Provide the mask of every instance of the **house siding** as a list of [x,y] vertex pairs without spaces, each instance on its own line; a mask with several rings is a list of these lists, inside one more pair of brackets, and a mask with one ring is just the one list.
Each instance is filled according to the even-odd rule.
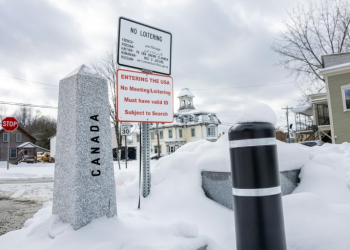
[[[17,147],[25,142],[30,142],[35,143],[35,141],[33,140],[24,133],[17,129],[11,132],[10,132],[10,149],[16,149]],[[1,130],[0,133],[0,161],[7,161],[8,148],[7,147],[7,142],[3,142],[3,134],[5,133],[9,133],[3,130]],[[21,142],[17,142],[16,139],[16,135],[17,133],[21,133],[22,134],[22,138]],[[17,158],[10,158],[10,162],[12,160],[16,160]],[[17,157],[18,157],[18,151],[17,153]]]
[[338,137],[335,139],[335,143],[339,144],[345,142],[350,142],[350,111],[344,111],[342,94],[341,90],[341,86],[350,84],[350,72],[345,74],[337,75],[328,77],[328,84],[329,94],[331,105],[332,118],[334,133],[333,135]]

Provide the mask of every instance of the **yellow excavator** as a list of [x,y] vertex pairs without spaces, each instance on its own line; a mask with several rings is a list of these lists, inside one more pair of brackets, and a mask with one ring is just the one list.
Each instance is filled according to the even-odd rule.
[[54,163],[55,161],[55,157],[51,157],[49,152],[47,152],[42,154],[38,153],[37,157],[37,161],[40,162],[45,162]]

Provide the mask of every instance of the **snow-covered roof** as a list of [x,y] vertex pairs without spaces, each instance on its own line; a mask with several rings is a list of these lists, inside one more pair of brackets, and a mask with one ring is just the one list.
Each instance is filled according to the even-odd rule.
[[206,112],[195,109],[183,109],[185,110],[180,110],[176,113],[174,114],[177,115],[182,115],[197,114],[211,114],[216,115],[216,113],[210,112]]
[[343,63],[345,64],[341,64],[329,67],[324,68],[319,70],[318,72],[323,76],[330,76],[332,75],[345,73],[349,71],[350,69],[350,63]]
[[24,142],[26,143],[23,143],[16,147],[19,148],[24,148],[22,147],[29,148],[35,148],[36,147],[33,143],[29,142]]
[[177,97],[184,97],[182,96],[194,97],[193,93],[188,89],[190,88],[183,88]]
[[291,111],[295,113],[299,113],[307,116],[312,116],[313,114],[312,106],[310,105],[304,105],[306,106],[302,106],[291,109]]
[[23,143],[16,147],[19,148],[27,148],[25,149],[33,148],[37,148],[45,151],[50,152],[50,150],[40,147],[30,142],[27,142]]
[[184,139],[170,139],[172,140],[168,140],[164,141],[167,143],[176,142],[186,142],[186,140]]

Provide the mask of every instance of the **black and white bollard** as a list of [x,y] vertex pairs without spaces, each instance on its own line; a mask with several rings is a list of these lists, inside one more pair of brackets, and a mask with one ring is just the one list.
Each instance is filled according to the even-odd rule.
[[286,244],[283,213],[281,192],[277,154],[277,150],[274,125],[263,122],[253,122],[251,123],[239,123],[230,128],[229,133],[229,138],[233,191],[237,250],[287,250]]

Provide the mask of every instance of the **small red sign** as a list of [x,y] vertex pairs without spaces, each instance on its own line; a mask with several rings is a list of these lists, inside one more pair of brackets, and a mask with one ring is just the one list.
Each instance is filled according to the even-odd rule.
[[7,117],[2,121],[1,125],[4,129],[4,130],[9,132],[15,130],[18,126],[18,121],[13,117]]

